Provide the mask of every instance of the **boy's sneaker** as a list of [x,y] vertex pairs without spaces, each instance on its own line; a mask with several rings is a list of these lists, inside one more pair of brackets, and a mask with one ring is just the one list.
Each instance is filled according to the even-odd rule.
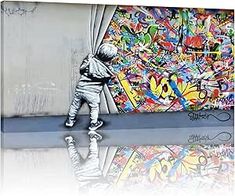
[[71,136],[67,136],[63,139],[65,140],[67,144],[75,143],[75,141],[73,137]]
[[96,123],[91,123],[90,127],[89,128],[90,131],[94,131],[101,127],[103,125],[103,121],[98,120]]
[[102,140],[102,135],[101,135],[95,131],[89,131],[88,134],[90,138],[96,138],[98,140]]
[[65,126],[70,128],[73,127],[76,121],[76,118],[67,117],[67,118],[64,124]]

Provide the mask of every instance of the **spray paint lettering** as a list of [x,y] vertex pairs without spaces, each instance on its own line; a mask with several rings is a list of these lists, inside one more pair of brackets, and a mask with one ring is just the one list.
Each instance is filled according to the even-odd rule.
[[152,187],[158,189],[158,190],[167,186],[176,187],[182,186],[195,189],[202,189],[209,190],[213,187],[214,190],[222,188],[223,190],[230,189],[233,185],[234,177],[233,179],[234,162],[234,149],[232,145],[228,144],[224,145],[192,145],[182,146],[178,145],[156,146],[123,147],[119,147],[110,168],[108,174],[115,184],[120,187],[130,186],[132,183],[135,187],[137,181],[142,184],[146,184],[148,188]]
[[150,112],[213,109],[217,108],[222,109],[230,109],[234,104],[233,88],[234,82],[233,78],[234,46],[233,40],[234,34],[234,12],[229,10],[192,9],[176,8],[133,7],[118,7],[109,26],[104,38],[103,42],[110,42],[118,47],[118,56],[114,64],[113,69],[116,74],[116,80],[110,82],[109,86],[117,106],[120,112]]

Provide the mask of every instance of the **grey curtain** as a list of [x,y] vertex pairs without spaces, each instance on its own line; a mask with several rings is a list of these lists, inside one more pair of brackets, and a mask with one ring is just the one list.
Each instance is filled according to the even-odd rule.
[[[94,54],[97,52],[98,48],[101,43],[110,22],[116,9],[116,6],[98,5],[92,5],[90,15],[90,35],[89,37],[90,53]],[[101,103],[100,107],[101,109],[101,113],[118,113],[118,111],[111,94],[107,85],[105,85],[103,90],[101,94]],[[117,147],[107,147],[105,154],[102,156],[100,156],[101,165],[104,175],[106,175],[114,157],[117,149]]]
[[[102,40],[108,27],[111,20],[116,9],[116,6],[106,5],[93,5],[91,6],[90,17],[90,32],[89,41],[90,49],[90,53],[94,54],[96,53],[99,46],[102,42]],[[107,86],[106,84],[101,94],[101,106],[100,104],[101,109],[101,113],[118,113],[117,108],[114,102],[110,92]]]

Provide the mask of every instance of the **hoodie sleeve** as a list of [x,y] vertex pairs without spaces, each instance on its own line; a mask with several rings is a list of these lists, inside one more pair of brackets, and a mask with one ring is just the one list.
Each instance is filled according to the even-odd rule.
[[112,66],[110,65],[107,66],[108,71],[111,75],[111,76],[115,75],[115,71],[114,73]]

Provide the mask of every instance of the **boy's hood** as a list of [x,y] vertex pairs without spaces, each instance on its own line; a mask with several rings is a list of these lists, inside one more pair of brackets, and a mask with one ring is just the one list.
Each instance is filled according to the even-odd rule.
[[94,77],[102,79],[103,78],[108,78],[112,76],[113,74],[111,70],[109,70],[107,66],[102,62],[94,56],[93,55],[89,55],[88,57],[89,65],[89,74],[93,76]]

